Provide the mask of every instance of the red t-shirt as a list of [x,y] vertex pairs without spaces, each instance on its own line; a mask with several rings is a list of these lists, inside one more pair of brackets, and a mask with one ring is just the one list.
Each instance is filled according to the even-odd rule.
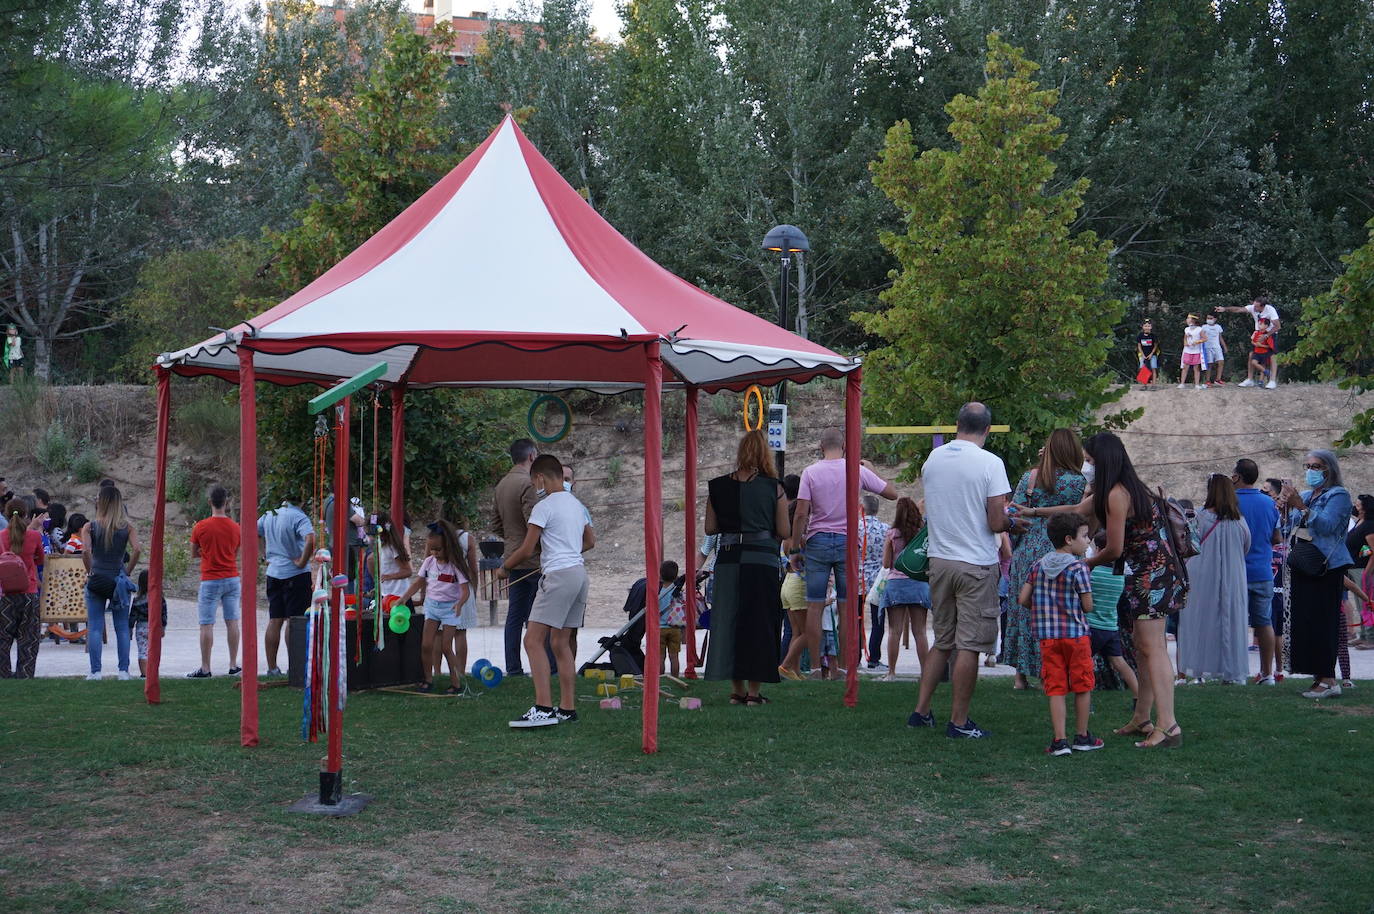
[[237,558],[240,542],[240,524],[227,517],[212,516],[198,522],[193,529],[191,540],[199,549],[201,557],[201,580],[218,580],[238,576]]
[[[25,530],[23,545],[18,553],[24,564],[27,572],[29,582],[26,594],[36,594],[38,590],[37,567],[43,564],[45,558],[42,541],[42,536],[37,530]],[[12,552],[10,530],[0,531],[0,552]]]

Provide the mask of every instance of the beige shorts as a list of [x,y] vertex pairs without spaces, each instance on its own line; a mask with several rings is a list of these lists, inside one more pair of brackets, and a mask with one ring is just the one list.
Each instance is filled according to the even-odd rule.
[[545,573],[541,577],[537,594],[530,612],[529,621],[542,623],[556,629],[579,628],[583,625],[588,592],[588,577],[584,565],[579,565]]
[[933,647],[942,650],[964,650],[989,653],[994,650],[999,628],[1000,607],[997,593],[1000,574],[998,565],[980,566],[957,561],[931,557],[929,561],[929,579],[932,602]]
[[788,611],[803,611],[807,609],[806,590],[805,580],[803,576],[793,572],[789,572],[781,585],[780,592],[780,598],[783,608]]

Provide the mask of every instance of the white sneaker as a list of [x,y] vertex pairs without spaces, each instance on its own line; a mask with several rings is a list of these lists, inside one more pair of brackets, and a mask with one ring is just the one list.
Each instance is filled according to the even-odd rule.
[[509,722],[510,728],[532,728],[556,725],[560,722],[554,711],[545,711],[532,706],[525,714],[518,718]]
[[1245,381],[1241,382],[1236,386],[1240,387],[1252,387],[1256,386],[1255,382],[1252,379],[1248,378]]
[[1339,697],[1342,692],[1340,686],[1324,687],[1319,686],[1305,691],[1300,695],[1305,698],[1317,700],[1334,697]]
[[88,673],[85,677],[87,681],[100,681],[102,678],[102,673]]
[[1255,685],[1262,686],[1276,686],[1277,682],[1272,675],[1268,676],[1256,678]]
[[268,670],[266,675],[270,677],[281,677],[285,675],[281,669],[276,667],[273,667]]
[[1178,389],[1186,389],[1188,385],[1185,383],[1181,383],[1178,385]]
[[1277,388],[1277,382],[1274,380],[1270,380],[1265,386],[1266,389],[1272,390]]
[[119,670],[116,678],[120,681],[128,681],[132,678],[130,674],[127,670]]
[[1203,385],[1199,384],[1200,385],[1195,385],[1195,390],[1204,390],[1207,388]]

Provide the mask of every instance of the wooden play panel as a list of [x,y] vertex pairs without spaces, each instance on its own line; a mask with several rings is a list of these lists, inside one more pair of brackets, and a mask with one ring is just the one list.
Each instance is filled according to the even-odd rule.
[[88,574],[79,555],[58,555],[46,557],[43,573],[40,607],[40,620],[44,622],[86,622],[87,612],[84,595]]

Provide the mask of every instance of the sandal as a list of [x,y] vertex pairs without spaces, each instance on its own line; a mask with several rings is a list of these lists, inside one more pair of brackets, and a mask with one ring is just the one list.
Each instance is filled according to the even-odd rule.
[[465,694],[465,690],[456,686],[451,686],[442,694],[454,696]]
[[1137,749],[1151,749],[1160,748],[1171,749],[1180,747],[1182,743],[1182,732],[1180,726],[1176,723],[1166,730],[1158,731],[1163,734],[1159,741],[1151,741],[1148,736],[1145,740],[1134,744]]
[[1125,726],[1117,729],[1113,731],[1114,735],[1121,736],[1127,736],[1138,735],[1147,737],[1154,731],[1155,727],[1151,721],[1147,720],[1140,723],[1129,723]]
[[757,695],[746,695],[744,703],[746,706],[763,705],[771,703],[769,699],[759,694]]
[[427,694],[433,692],[433,684],[430,682],[422,682],[417,688],[418,692]]
[[729,697],[729,703],[732,705],[744,705],[748,703],[748,696],[732,693]]

